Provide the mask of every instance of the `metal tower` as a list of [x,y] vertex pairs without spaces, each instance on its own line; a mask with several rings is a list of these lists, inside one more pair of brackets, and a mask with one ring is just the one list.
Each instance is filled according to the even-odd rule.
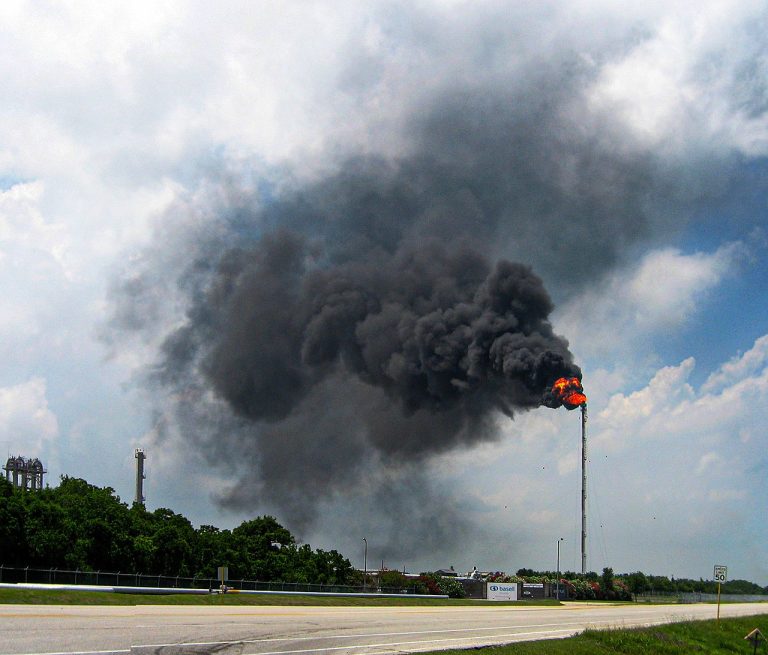
[[581,405],[581,421],[582,443],[582,493],[581,501],[582,517],[581,540],[581,570],[582,574],[586,574],[587,562],[586,546],[587,536],[587,475],[586,471],[587,459],[587,440],[586,435],[587,413],[587,405],[585,403]]
[[143,482],[146,477],[144,470],[144,461],[147,457],[142,449],[138,448],[135,450],[136,466],[136,484],[135,503],[143,505],[145,500],[143,493]]

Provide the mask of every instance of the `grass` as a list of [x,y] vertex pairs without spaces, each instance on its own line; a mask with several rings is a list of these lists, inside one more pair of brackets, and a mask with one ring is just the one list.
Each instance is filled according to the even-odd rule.
[[[490,605],[485,601],[449,599],[434,599],[411,596],[400,598],[387,598],[324,596],[309,596],[282,594],[239,594],[235,593],[198,595],[178,594],[161,595],[155,594],[129,594],[100,592],[15,589],[0,589],[0,604],[44,604],[67,605],[163,605],[252,606],[275,605],[300,606],[431,606]],[[493,606],[504,605],[546,605],[555,606],[559,604],[557,600],[543,600],[539,601],[495,602]]]
[[[513,644],[506,646],[475,649],[479,655],[677,655],[685,654],[714,655],[727,655],[732,654],[753,655],[753,646],[743,638],[755,628],[759,628],[764,635],[768,635],[768,614],[721,620],[719,624],[716,620],[683,622],[645,628],[605,630],[590,630],[571,638]],[[466,650],[442,651],[440,655],[468,655]],[[768,650],[764,641],[756,651],[764,655]]]

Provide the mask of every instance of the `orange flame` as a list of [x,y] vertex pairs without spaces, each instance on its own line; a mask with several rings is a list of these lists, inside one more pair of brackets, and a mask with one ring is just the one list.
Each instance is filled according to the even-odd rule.
[[583,392],[583,388],[579,379],[575,377],[567,378],[563,377],[558,379],[553,385],[552,392],[566,408],[570,410],[580,406],[587,402],[587,397]]

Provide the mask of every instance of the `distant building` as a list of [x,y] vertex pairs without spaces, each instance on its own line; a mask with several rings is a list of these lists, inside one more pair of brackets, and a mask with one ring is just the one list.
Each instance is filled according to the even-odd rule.
[[43,488],[44,473],[47,473],[41,461],[37,458],[33,458],[27,459],[21,456],[9,457],[3,469],[6,473],[6,480],[11,483],[14,487],[29,490],[37,490]]

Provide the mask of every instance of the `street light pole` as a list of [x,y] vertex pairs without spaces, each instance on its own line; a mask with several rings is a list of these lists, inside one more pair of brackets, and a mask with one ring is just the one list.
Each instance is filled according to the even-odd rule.
[[368,547],[367,540],[364,536],[362,539],[365,545],[364,548],[364,572],[363,587],[365,592],[367,585],[367,551]]
[[557,599],[560,600],[560,545],[564,538],[560,537],[557,542],[557,580],[556,584],[557,594]]

